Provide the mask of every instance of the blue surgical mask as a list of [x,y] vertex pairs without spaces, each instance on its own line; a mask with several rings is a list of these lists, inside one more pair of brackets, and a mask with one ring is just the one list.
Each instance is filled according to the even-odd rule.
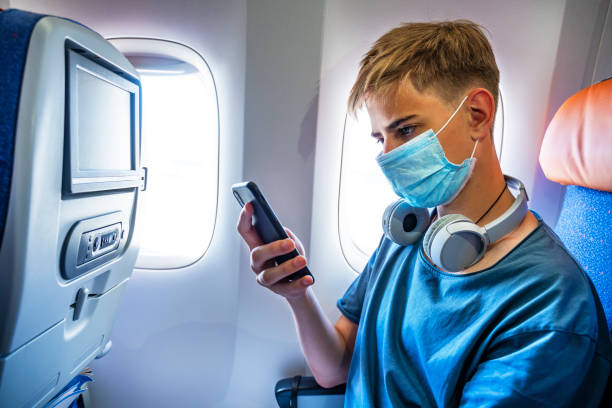
[[415,207],[430,208],[449,203],[456,197],[467,182],[471,174],[476,160],[473,156],[478,142],[476,141],[471,156],[458,165],[450,162],[446,157],[437,137],[450,122],[459,110],[467,98],[467,95],[448,120],[436,134],[430,129],[422,133],[404,144],[385,154],[381,154],[377,157],[377,161],[383,172],[391,184],[396,194],[402,198],[409,204]]

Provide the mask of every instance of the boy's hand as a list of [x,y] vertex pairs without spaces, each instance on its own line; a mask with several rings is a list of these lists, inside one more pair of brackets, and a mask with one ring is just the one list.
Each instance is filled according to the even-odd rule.
[[[303,297],[307,289],[313,282],[312,277],[306,276],[292,282],[283,281],[284,278],[306,266],[306,260],[301,242],[289,229],[284,228],[290,238],[273,242],[268,244],[264,244],[252,224],[253,206],[250,202],[242,208],[237,226],[237,230],[250,249],[251,269],[256,273],[259,284],[288,299]],[[300,255],[277,266],[273,259],[278,256],[291,252],[296,247]]]

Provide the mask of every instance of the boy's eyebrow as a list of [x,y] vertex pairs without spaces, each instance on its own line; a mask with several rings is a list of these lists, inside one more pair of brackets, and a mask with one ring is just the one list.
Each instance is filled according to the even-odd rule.
[[[387,124],[386,129],[387,131],[391,131],[398,127],[399,125],[405,121],[413,119],[417,117],[417,115],[413,114],[408,116],[397,119],[392,122],[388,125]],[[378,133],[377,132],[373,132],[372,131],[371,136],[376,138]]]
[[398,127],[402,122],[415,118],[418,115],[413,115],[415,114],[398,119],[397,119],[390,123],[386,128],[389,132],[390,131]]

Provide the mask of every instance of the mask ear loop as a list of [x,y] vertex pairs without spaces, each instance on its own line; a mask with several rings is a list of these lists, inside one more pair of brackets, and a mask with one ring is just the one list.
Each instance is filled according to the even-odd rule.
[[467,98],[468,96],[467,94],[463,99],[460,104],[447,121],[439,130],[435,135],[436,136],[440,134],[451,121],[458,112]]
[[471,160],[474,157],[475,151],[479,141],[479,139],[476,139],[476,141],[472,152],[470,158]]
[[[460,104],[447,121],[439,130],[435,135],[436,136],[440,134],[451,121],[458,112],[466,100],[468,96],[467,94],[462,100]],[[473,158],[479,141],[477,138],[472,152],[470,158],[471,159]]]

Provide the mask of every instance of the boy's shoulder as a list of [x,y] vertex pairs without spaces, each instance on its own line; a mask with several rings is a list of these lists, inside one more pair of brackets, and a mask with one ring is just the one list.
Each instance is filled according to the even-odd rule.
[[539,225],[525,241],[518,247],[512,263],[520,265],[520,270],[544,280],[551,280],[564,287],[578,289],[588,292],[592,291],[589,279],[581,266],[566,248],[562,241],[556,234],[542,219],[538,217]]
[[[499,271],[505,277],[501,280],[508,291],[507,300],[513,303],[516,310],[522,312],[524,319],[516,326],[523,330],[558,330],[591,337],[594,341],[601,326],[599,320],[601,307],[595,290],[589,278],[579,264],[565,247],[560,239],[539,216],[539,226],[511,254],[498,265]],[[491,279],[495,279],[495,274],[491,274]]]

